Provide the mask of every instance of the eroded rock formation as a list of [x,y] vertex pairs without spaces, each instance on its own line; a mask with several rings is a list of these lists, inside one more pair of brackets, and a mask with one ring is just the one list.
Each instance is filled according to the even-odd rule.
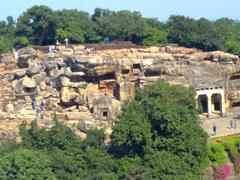
[[[200,88],[223,87],[225,92],[225,98],[228,109],[232,106],[240,104],[240,69],[238,56],[218,51],[212,52],[202,52],[195,49],[169,46],[159,47],[106,50],[94,52],[85,51],[83,46],[66,47],[62,46],[56,48],[55,53],[47,53],[41,50],[45,48],[27,48],[19,51],[19,56],[16,60],[10,53],[4,55],[4,59],[0,65],[0,129],[1,137],[12,138],[13,134],[17,132],[17,126],[23,121],[31,121],[37,118],[39,124],[51,128],[52,124],[52,117],[56,115],[60,120],[69,125],[80,134],[88,129],[93,127],[104,128],[110,133],[112,121],[120,111],[122,102],[133,97],[137,87],[143,88],[145,84],[150,83],[158,79],[163,79],[173,84],[181,84],[189,87]],[[42,119],[39,114],[41,101],[44,103],[44,116]],[[36,101],[36,110],[33,106],[33,101]]]

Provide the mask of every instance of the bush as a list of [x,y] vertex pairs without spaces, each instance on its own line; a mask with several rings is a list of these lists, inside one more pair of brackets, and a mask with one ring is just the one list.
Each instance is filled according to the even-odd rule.
[[214,144],[210,144],[209,147],[208,156],[211,162],[215,165],[224,165],[226,162],[226,152],[224,150],[224,146],[222,144],[218,143],[212,143]]
[[221,166],[217,168],[216,167],[216,172],[215,177],[216,175],[216,180],[226,180],[227,178],[227,177],[231,176],[231,169],[230,165],[226,164],[226,165]]
[[18,37],[15,42],[14,45],[15,48],[21,48],[25,47],[29,45],[29,41],[27,37]]

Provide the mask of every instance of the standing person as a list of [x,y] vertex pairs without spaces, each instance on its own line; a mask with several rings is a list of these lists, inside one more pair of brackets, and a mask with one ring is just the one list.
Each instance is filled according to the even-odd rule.
[[44,103],[42,98],[40,106],[40,111],[41,119],[43,119],[44,111]]
[[213,130],[213,135],[216,136],[217,130],[217,128],[215,124],[214,123]]
[[35,97],[34,99],[33,97],[32,104],[32,108],[35,112],[37,106],[36,103]]
[[234,128],[233,127],[233,120],[232,119],[228,122],[230,122],[230,129]]
[[109,43],[109,37],[107,35],[104,39],[104,43],[107,44]]
[[234,123],[232,124],[234,124],[234,128],[237,128],[237,126],[236,122],[237,124],[236,119],[233,120]]
[[64,40],[66,44],[67,47],[69,44],[69,39],[67,38],[65,39]]
[[57,39],[56,41],[56,44],[57,46],[61,44],[60,43]]

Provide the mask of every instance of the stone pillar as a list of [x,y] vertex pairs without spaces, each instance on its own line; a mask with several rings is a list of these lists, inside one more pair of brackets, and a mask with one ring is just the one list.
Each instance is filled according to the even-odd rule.
[[207,94],[208,104],[208,116],[209,118],[212,114],[212,99],[211,101],[212,94],[208,93],[210,94]]
[[220,108],[221,112],[221,116],[224,116],[226,112],[225,109],[226,109],[225,104],[225,100],[224,93],[220,93],[221,97],[221,103]]

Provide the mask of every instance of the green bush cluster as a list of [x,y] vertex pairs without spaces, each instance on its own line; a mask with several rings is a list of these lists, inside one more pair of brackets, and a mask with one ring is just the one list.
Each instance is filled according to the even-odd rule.
[[214,140],[209,144],[208,149],[208,156],[211,163],[215,166],[221,166],[227,163],[227,161],[233,162],[235,174],[238,175],[240,172],[240,145],[239,147],[240,141],[240,136],[238,135],[234,135],[236,136],[225,137]]
[[223,145],[218,143],[211,143],[209,146],[208,155],[211,162],[216,165],[224,165],[226,163],[227,157],[226,158],[227,154],[226,153]]

